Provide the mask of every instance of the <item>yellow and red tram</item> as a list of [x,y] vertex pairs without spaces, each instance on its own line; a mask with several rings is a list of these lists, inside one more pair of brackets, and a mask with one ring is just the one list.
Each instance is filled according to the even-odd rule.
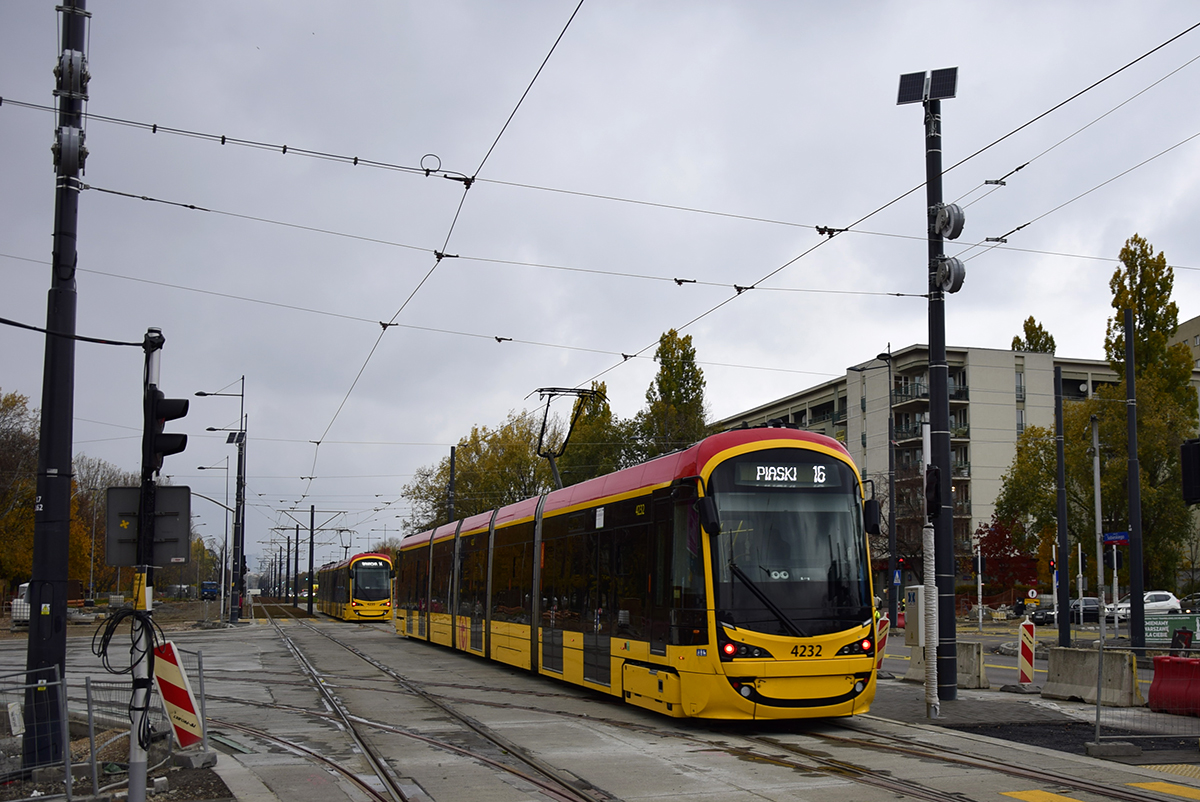
[[649,462],[404,538],[397,557],[395,625],[401,635],[448,646],[624,698],[627,702],[669,715],[725,719],[772,719],[850,715],[867,711],[875,694],[875,631],[867,532],[878,531],[878,503],[864,500],[862,480],[844,447],[833,439],[789,427],[744,428],[712,436],[691,447]]
[[353,621],[369,620],[378,621],[388,619],[392,614],[392,590],[393,562],[389,555],[381,553],[359,553],[339,562],[326,564],[319,569],[316,597],[319,612],[344,620]]

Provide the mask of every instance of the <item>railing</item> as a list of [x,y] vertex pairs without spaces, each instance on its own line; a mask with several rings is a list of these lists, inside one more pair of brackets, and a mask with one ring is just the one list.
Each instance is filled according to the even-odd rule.
[[840,423],[846,422],[847,418],[847,411],[843,409],[835,412],[832,416],[835,424]]
[[967,385],[951,385],[949,392],[949,398],[953,401],[965,401],[969,400],[969,390]]
[[892,393],[892,401],[893,405],[915,400],[928,399],[929,393],[927,385],[921,384],[914,384],[909,386],[898,389],[894,389]]
[[961,426],[951,427],[951,438],[966,439],[970,437],[970,429],[969,425]]
[[960,462],[954,464],[952,467],[952,476],[956,478],[970,478],[970,462]]
[[1026,401],[1026,390],[1024,386],[1016,386],[1016,401],[1021,402]]
[[896,426],[894,429],[895,439],[898,441],[913,439],[919,439],[922,435],[920,426]]

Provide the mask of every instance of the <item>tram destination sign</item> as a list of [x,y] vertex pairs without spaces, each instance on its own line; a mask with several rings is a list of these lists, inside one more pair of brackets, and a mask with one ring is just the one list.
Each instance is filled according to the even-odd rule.
[[806,463],[780,463],[742,462],[737,465],[736,484],[744,486],[798,488],[820,488],[840,486],[840,471],[833,465]]

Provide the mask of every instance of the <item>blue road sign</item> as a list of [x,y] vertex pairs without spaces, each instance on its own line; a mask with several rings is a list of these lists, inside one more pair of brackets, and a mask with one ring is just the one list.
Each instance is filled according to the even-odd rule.
[[1126,530],[1119,532],[1103,533],[1103,543],[1110,545],[1114,544],[1119,545],[1128,545],[1129,541],[1129,534]]
[[893,585],[899,586],[901,583],[901,573],[898,569],[894,572]]

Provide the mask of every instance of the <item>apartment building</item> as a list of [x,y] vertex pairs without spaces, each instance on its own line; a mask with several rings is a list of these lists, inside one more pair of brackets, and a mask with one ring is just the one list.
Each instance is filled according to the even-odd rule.
[[[1062,367],[1065,398],[1088,398],[1101,384],[1119,381],[1105,360],[1068,359],[1046,354],[989,349],[948,347],[955,551],[962,555],[970,554],[975,528],[990,523],[1002,477],[1013,461],[1017,436],[1029,425],[1054,428],[1054,368]],[[921,524],[922,424],[929,416],[928,346],[917,344],[853,365],[840,377],[719,421],[718,426],[758,425],[776,419],[833,437],[846,446],[865,478],[873,479],[881,497],[886,495],[888,462],[888,415],[893,417],[895,430],[896,502],[897,536],[904,542],[919,535]]]

